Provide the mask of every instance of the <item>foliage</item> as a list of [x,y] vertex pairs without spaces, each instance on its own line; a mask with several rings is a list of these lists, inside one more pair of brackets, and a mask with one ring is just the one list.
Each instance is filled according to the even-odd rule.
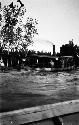
[[37,22],[36,18],[34,21],[33,19],[28,17],[26,20],[26,21],[25,25],[23,22],[23,18],[26,12],[26,10],[24,6],[20,0],[16,1],[20,3],[20,6],[14,5],[13,6],[13,2],[9,5],[8,6],[4,6],[4,7],[0,9],[0,41],[4,49],[5,48],[11,49],[17,47],[19,49],[26,49],[28,45],[32,43],[33,42],[32,39],[34,36],[34,34],[37,34],[37,31],[36,26]]

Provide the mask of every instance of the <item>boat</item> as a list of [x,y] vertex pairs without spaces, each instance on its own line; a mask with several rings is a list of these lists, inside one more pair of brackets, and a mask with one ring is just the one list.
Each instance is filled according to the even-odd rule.
[[38,63],[35,64],[34,67],[35,65],[35,70],[40,71],[53,71],[51,72],[56,71],[68,71],[76,69],[75,68],[75,64],[73,56],[69,56],[55,57],[41,56],[38,58]]
[[79,125],[79,99],[75,99],[77,100],[73,100],[67,101],[51,104],[39,106],[29,108],[25,108],[23,109],[17,110],[6,112],[0,113],[0,125],[21,125],[25,124],[30,125],[39,125],[37,124],[42,125]]

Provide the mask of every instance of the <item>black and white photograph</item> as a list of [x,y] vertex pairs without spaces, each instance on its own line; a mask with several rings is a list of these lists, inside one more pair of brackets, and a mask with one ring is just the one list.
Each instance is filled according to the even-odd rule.
[[79,125],[79,0],[0,0],[0,125]]

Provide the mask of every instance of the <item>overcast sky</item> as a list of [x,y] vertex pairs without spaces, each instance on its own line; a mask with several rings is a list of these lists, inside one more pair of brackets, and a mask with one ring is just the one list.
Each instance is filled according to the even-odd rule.
[[[37,19],[39,24],[38,23],[38,28],[39,38],[44,38],[42,39],[48,40],[55,44],[56,46],[56,51],[59,51],[60,46],[63,44],[68,43],[68,41],[73,39],[74,40],[74,44],[78,44],[79,46],[79,0],[21,0],[24,4],[26,8],[27,12],[26,13],[25,18],[28,16],[32,17]],[[3,5],[7,4],[7,5],[11,3],[12,0],[1,0]],[[15,4],[17,0],[13,0],[13,1]]]

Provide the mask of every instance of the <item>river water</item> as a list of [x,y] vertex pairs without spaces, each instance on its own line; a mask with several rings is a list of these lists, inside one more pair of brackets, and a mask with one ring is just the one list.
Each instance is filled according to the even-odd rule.
[[[79,95],[79,70],[72,70],[74,71],[66,72],[36,72],[36,71],[29,75],[29,77],[27,79],[28,83],[27,81],[27,86],[29,90],[30,91],[42,94],[50,95],[55,92],[57,92],[61,90],[67,90],[71,91],[69,90],[73,91],[72,90],[77,94],[78,93]],[[29,89],[29,85],[30,83],[30,87]]]
[[[69,100],[79,99],[79,69],[75,70],[74,70],[67,72],[49,72],[31,71],[22,71],[20,72],[12,71],[8,73],[0,73],[0,105],[2,105],[2,107],[0,107],[0,110],[1,112],[6,111],[17,109],[30,107],[34,106],[47,104],[59,102]],[[7,108],[6,106],[7,103]]]

